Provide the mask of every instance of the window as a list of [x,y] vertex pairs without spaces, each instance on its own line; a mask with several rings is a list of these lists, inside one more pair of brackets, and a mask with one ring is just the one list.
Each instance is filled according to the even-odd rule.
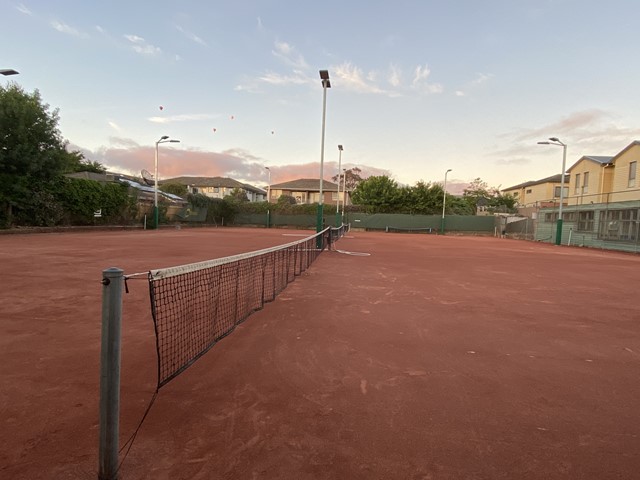
[[338,199],[338,192],[336,191],[331,193],[331,197],[333,201],[337,201]]
[[578,217],[577,214],[577,212],[563,212],[563,220],[567,222],[576,222]]
[[[554,198],[559,198],[560,196],[561,187],[560,186],[556,186],[555,188],[554,186]],[[569,188],[565,186],[564,189],[564,197],[567,197],[569,192]]]
[[526,192],[526,194],[530,194],[532,193],[532,189],[527,189]]
[[583,177],[583,192],[581,193],[585,194],[588,193],[589,174],[589,172],[584,172]]
[[580,192],[580,175],[579,173],[575,175],[575,183],[574,194],[579,194]]
[[603,212],[600,216],[598,238],[605,240],[624,241],[629,241],[633,242],[637,241],[638,235],[638,229],[639,209],[626,209],[624,210],[611,210]]
[[558,218],[558,212],[547,212],[549,213],[545,213],[544,220],[544,222],[549,223],[553,223],[557,222]]
[[594,227],[594,211],[583,211],[578,213],[578,222],[577,229],[578,231],[589,232],[593,231]]
[[629,166],[628,187],[635,187],[636,183],[636,179],[637,163],[635,160],[634,162],[630,162]]
[[214,193],[219,193],[219,187],[214,187],[213,189]]

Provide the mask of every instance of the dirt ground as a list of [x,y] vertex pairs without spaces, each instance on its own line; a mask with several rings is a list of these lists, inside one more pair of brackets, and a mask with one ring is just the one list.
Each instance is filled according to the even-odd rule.
[[[336,244],[341,252],[326,252],[271,303],[255,314],[186,371],[163,387],[120,471],[120,479],[634,479],[640,476],[640,301],[640,256],[493,238],[352,232]],[[220,257],[293,241],[312,232],[218,228],[151,231],[17,235],[0,235],[1,282],[0,286],[0,479],[96,479],[98,464],[98,407],[102,270],[115,265],[130,273]],[[121,444],[133,433],[156,387],[156,353],[146,280],[131,280],[124,299],[121,396]]]

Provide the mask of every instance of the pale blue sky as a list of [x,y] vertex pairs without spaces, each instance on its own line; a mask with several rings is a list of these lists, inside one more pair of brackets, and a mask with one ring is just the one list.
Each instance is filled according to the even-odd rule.
[[0,67],[20,70],[18,77],[0,77],[0,82],[15,81],[28,91],[39,89],[46,103],[59,110],[62,136],[89,158],[117,170],[137,173],[143,168],[153,171],[154,144],[163,134],[181,140],[180,144],[160,145],[160,178],[179,175],[228,176],[262,186],[268,181],[263,165],[271,168],[273,182],[319,175],[322,99],[319,69],[329,69],[332,87],[327,93],[325,179],[337,173],[338,144],[344,144],[343,167],[359,166],[365,174],[387,173],[401,183],[442,182],[445,170],[452,168],[447,181],[454,187],[480,177],[493,186],[507,186],[560,173],[562,149],[535,143],[555,135],[568,144],[568,167],[583,155],[614,155],[640,136],[639,63],[638,0],[485,0],[305,1],[301,0],[169,1],[0,1],[3,30],[0,45]]

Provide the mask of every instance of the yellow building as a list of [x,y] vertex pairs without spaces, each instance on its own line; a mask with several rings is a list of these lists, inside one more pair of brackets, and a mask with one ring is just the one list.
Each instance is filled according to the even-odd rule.
[[[555,203],[559,202],[561,182],[562,181],[561,174],[557,174],[549,177],[534,181],[530,181],[501,190],[503,194],[510,194],[516,198],[519,207],[532,207],[530,206],[541,207],[550,206]],[[564,198],[566,198],[569,190],[570,176],[565,174]]]
[[606,193],[608,193],[608,202],[617,202],[635,200],[640,200],[640,183],[637,176],[637,166],[640,159],[640,141],[634,141],[615,156],[612,160],[614,167],[613,177],[611,187]]
[[569,190],[567,200],[567,205],[581,205],[585,203],[600,203],[606,201],[606,193],[610,192],[612,184],[614,168],[613,157],[609,156],[583,156],[573,165],[566,171],[570,174]]

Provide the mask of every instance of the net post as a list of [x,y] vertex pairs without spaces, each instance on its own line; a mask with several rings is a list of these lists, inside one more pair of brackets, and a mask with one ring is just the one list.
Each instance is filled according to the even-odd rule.
[[122,269],[112,267],[102,271],[102,329],[100,379],[99,432],[99,480],[117,480],[118,468],[118,452],[120,387],[121,333],[122,301],[122,295],[124,279],[124,273]]

